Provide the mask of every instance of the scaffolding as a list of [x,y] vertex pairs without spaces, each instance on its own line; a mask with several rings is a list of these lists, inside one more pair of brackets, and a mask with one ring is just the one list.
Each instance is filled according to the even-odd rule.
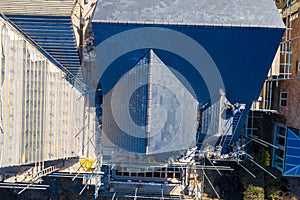
[[[293,26],[292,21],[297,18],[298,18],[299,14],[300,3],[296,0],[283,0],[275,2],[279,10],[281,16],[285,25],[285,32],[271,67],[262,90],[261,95],[262,95],[258,100],[254,101],[252,106],[252,110],[269,111],[273,112],[274,107],[272,104],[274,94],[273,93],[274,87],[278,87],[280,81],[295,80],[300,80],[300,79],[292,75],[293,70],[291,69],[293,52],[292,41],[299,38],[299,36],[293,36]],[[297,61],[296,65],[296,69],[300,66]]]
[[286,6],[283,10],[282,8],[281,14],[285,23],[286,27],[285,34],[283,38],[283,40],[280,45],[282,47],[281,48],[280,52],[283,57],[280,62],[280,74],[279,72],[280,78],[287,79],[289,79],[291,74],[290,70],[291,66],[291,42],[292,26],[292,22],[293,4],[294,6],[293,0],[287,0],[286,2]]
[[276,55],[262,90],[261,96],[262,95],[265,101],[261,98],[257,101],[253,102],[252,111],[252,115],[248,116],[248,120],[252,121],[252,125],[246,128],[248,134],[250,130],[252,135],[254,129],[253,124],[253,120],[256,116],[253,115],[253,111],[258,111],[272,113],[277,113],[277,106],[273,104],[274,92],[274,88],[280,86],[278,85],[285,82],[283,81],[300,80],[294,73],[295,72],[291,68],[295,63],[297,72],[300,68],[300,63],[297,62],[293,63],[294,61],[295,55],[293,55],[293,48],[297,48],[293,43],[294,39],[299,39],[300,36],[296,35],[295,34],[296,29],[293,30],[293,25],[295,28],[295,24],[293,24],[293,20],[300,17],[299,13],[300,3],[298,0],[281,0],[275,2],[281,15],[282,19],[285,24],[285,32],[279,47],[279,50]]
[[71,84],[68,80],[70,77],[44,56],[35,45],[30,42],[26,37],[15,29],[6,21],[1,19],[0,23],[1,47],[0,53],[2,57],[0,64],[2,85],[1,86],[1,112],[3,116],[1,120],[1,126],[3,133],[0,137],[1,147],[1,156],[0,163],[2,167],[30,164],[34,164],[37,170],[44,171],[44,162],[46,161],[76,157],[81,147],[82,135],[77,135],[84,126],[84,99],[80,98],[83,94],[83,90]]
[[[71,61],[78,54],[74,44],[75,55],[70,55],[64,42],[51,43],[51,48],[58,50],[58,54],[63,56],[58,56],[42,43],[27,30],[35,30],[38,34],[40,29],[33,26],[23,28],[22,23],[29,23],[25,20],[35,18],[35,22],[29,22],[30,25],[42,26],[48,28],[49,22],[59,14],[66,18],[71,14],[73,28],[76,35],[77,24],[80,31],[79,42],[76,47],[84,48],[84,32],[95,6],[96,1],[81,1],[65,0],[61,6],[40,0],[25,4],[29,8],[24,10],[24,5],[14,1],[0,3],[0,53],[1,57],[0,68],[0,162],[0,177],[4,182],[0,188],[11,188],[20,189],[19,194],[26,190],[45,190],[50,186],[36,184],[41,182],[43,177],[59,174],[66,168],[70,170],[69,174],[57,175],[59,177],[83,178],[84,187],[80,193],[82,193],[88,185],[95,185],[95,199],[101,186],[101,161],[94,155],[95,141],[98,135],[96,130],[95,109],[89,106],[89,92],[78,73],[82,67],[91,68],[91,63],[80,65]],[[75,174],[70,173],[74,162],[80,158],[92,157],[96,159],[93,165],[93,172],[87,171],[81,164]],[[68,27],[70,20],[65,24],[56,24],[61,32],[63,28],[72,33],[73,29]],[[47,4],[45,9],[40,10],[38,4]],[[21,19],[17,14],[25,14]],[[53,40],[47,38],[46,43]],[[52,36],[59,37],[55,32]],[[33,17],[26,16],[33,13]],[[41,22],[40,17],[46,21]],[[66,41],[74,38],[67,38]],[[80,10],[78,15],[78,7]]]
[[[100,162],[95,164],[93,173],[88,173],[86,168],[84,172],[77,170],[75,175],[55,173],[61,167],[55,166],[45,167],[44,162],[49,160],[58,159],[63,159],[75,156],[79,154],[89,157],[94,153],[88,151],[96,147],[93,141],[97,138],[94,121],[94,116],[95,110],[89,106],[89,102],[83,98],[89,96],[88,92],[79,89],[75,87],[67,81],[67,75],[60,70],[37,50],[35,45],[27,41],[25,37],[18,33],[7,23],[3,21],[0,27],[0,44],[2,44],[0,51],[2,58],[0,65],[0,72],[5,72],[0,75],[0,83],[4,82],[0,95],[1,105],[1,113],[6,116],[1,117],[1,130],[4,135],[0,137],[1,141],[1,167],[24,164],[34,164],[37,171],[33,177],[32,183],[28,185],[19,185],[20,193],[27,189],[46,189],[48,185],[34,185],[36,179],[50,174],[55,177],[64,177],[81,178],[85,179],[85,185],[80,192],[80,194],[85,190],[88,185],[95,185],[95,199],[98,195],[98,191],[101,185],[101,178],[103,174],[100,170],[101,165],[101,160],[100,156],[95,159]],[[204,180],[207,180],[218,198],[220,197],[204,170],[210,169],[215,170],[221,175],[220,170],[232,170],[226,167],[214,166],[214,161],[207,158],[211,166],[201,165],[194,163],[185,167],[180,166],[169,171],[162,172],[160,168],[158,171],[153,170],[152,174],[159,173],[161,178],[167,178],[172,172],[172,178],[175,179],[177,174],[175,169],[185,169],[189,168],[192,179],[189,179],[189,184],[195,186],[192,193],[201,199],[204,191]],[[9,33],[2,37],[2,26],[10,27]],[[223,129],[220,122],[219,131],[223,130],[224,141],[226,140],[228,130]],[[134,200],[139,196],[139,188],[135,187]],[[290,62],[290,45],[284,45],[288,47],[287,61]],[[160,199],[166,199],[165,192],[162,187]],[[284,74],[289,75],[290,63],[287,68],[288,72],[284,70]],[[228,128],[234,133],[235,128],[231,124],[229,128],[225,125]],[[17,155],[13,159],[8,155]],[[83,45],[84,41],[80,41],[79,46]],[[197,178],[202,175],[200,183]],[[15,81],[18,85],[11,84]],[[239,124],[240,118],[235,123]],[[149,172],[144,172],[144,176]],[[81,164],[80,169],[84,168]],[[231,143],[232,137],[228,143]],[[82,20],[80,16],[78,20]],[[7,106],[4,102],[8,102]],[[113,200],[116,194],[114,193]]]

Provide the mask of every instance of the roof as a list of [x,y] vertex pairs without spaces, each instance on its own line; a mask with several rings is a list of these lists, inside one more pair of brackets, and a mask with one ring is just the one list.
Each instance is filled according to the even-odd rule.
[[4,13],[15,13],[22,14],[41,15],[70,15],[73,9],[74,3],[75,5],[75,0],[1,0],[0,3],[0,11]]
[[5,19],[38,46],[43,54],[48,54],[54,59],[49,59],[62,66],[79,79],[83,81],[83,76],[75,37],[72,22],[71,15],[77,4],[77,0],[0,0],[0,11]]
[[168,23],[197,24],[227,25],[234,26],[242,26],[277,27],[284,27],[283,23],[273,0],[257,0],[253,1],[237,0],[213,0],[213,4],[211,0],[184,0],[186,1],[178,0],[150,0],[121,0],[109,1],[99,0],[96,9],[93,20],[94,22],[101,21],[117,22],[121,21],[130,23],[131,22],[135,23],[139,22],[144,23]]
[[300,131],[298,130],[297,129],[298,134],[297,134],[289,128],[288,129],[288,133],[286,145],[285,160],[285,164],[284,168],[283,175],[288,176],[300,176]]
[[[124,74],[131,70],[148,49],[154,49],[155,53],[165,65],[170,67],[176,71],[175,76],[186,86],[188,83],[191,87],[185,87],[195,93],[198,101],[202,105],[209,101],[213,106],[218,96],[221,88],[226,91],[226,96],[230,102],[250,105],[259,95],[266,76],[271,65],[285,29],[273,0],[257,0],[253,1],[237,0],[187,0],[183,1],[173,0],[153,0],[149,1],[143,0],[122,0],[106,1],[100,0],[97,4],[92,23],[96,50],[99,62],[99,69],[103,71],[100,81],[104,96],[116,85]],[[235,141],[239,136],[243,120],[246,120],[246,114],[241,117],[234,136],[232,140]],[[247,106],[242,113],[247,113],[251,107]],[[220,86],[216,86],[219,80]],[[108,55],[112,55],[110,59]]]
[[[197,130],[197,112],[198,104],[195,98],[184,86],[169,67],[150,49],[133,67],[128,73],[124,74],[118,83],[104,96],[103,115],[103,131],[105,139],[103,143],[104,149],[117,148],[114,152],[112,156],[123,157],[117,155],[123,150],[136,153],[157,154],[169,152],[181,151],[195,145],[195,134]],[[184,109],[180,105],[186,105]]]
[[62,65],[69,71],[78,78],[82,81],[83,77],[79,57],[72,25],[71,16],[53,16],[31,15],[5,15],[10,21],[12,23],[27,36],[35,42],[48,53],[57,61]]

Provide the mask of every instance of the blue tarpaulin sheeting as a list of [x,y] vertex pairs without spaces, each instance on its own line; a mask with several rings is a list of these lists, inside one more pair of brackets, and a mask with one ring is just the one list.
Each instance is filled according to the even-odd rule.
[[299,176],[300,174],[300,136],[298,135],[290,129],[288,128],[287,138],[286,145],[285,163],[284,168],[283,175],[288,176]]
[[[150,1],[143,0],[137,1],[118,0],[112,2],[98,1],[92,23],[100,72],[103,69],[100,79],[103,95],[109,94],[125,74],[132,70],[145,54],[152,49],[164,64],[168,67],[187,90],[193,95],[200,105],[213,104],[217,102],[221,89],[225,90],[227,99],[231,102],[243,103],[247,105],[236,128],[240,132],[252,102],[258,98],[282,36],[285,28],[273,1],[269,0],[263,0],[247,2],[242,0],[219,0],[213,3],[208,0],[198,1],[194,0],[180,1],[166,0],[162,2],[158,0]],[[190,44],[181,38],[194,41],[197,45],[190,45],[186,49],[184,44]],[[190,61],[195,57],[200,64],[196,65]],[[222,80],[223,86],[218,86],[218,79]],[[233,140],[237,140],[240,134],[235,134]],[[105,127],[108,120],[103,119],[103,126]],[[173,51],[174,46],[181,47]],[[128,105],[116,105],[121,108]],[[214,140],[217,144],[218,137]],[[181,40],[175,40],[178,36]],[[201,50],[195,47],[201,46]],[[108,57],[114,57],[110,61]],[[187,106],[183,102],[182,106]],[[194,132],[191,128],[189,132]]]

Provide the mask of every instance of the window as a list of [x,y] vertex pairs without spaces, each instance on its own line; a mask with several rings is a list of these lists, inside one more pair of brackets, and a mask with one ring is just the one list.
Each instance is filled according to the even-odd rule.
[[280,106],[287,106],[287,93],[285,92],[280,92]]
[[300,62],[297,61],[297,71],[300,71]]

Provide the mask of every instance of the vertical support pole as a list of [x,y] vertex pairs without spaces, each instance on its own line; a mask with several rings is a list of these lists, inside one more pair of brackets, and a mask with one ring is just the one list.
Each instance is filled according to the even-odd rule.
[[293,0],[290,0],[289,17],[289,22],[288,31],[289,29],[288,34],[289,32],[288,37],[288,67],[287,74],[288,72],[287,76],[288,80],[290,78],[290,74],[291,60],[291,40],[292,24],[292,12]]
[[[218,127],[218,131],[219,135],[222,135],[223,137],[224,132],[226,132],[225,130],[223,133],[222,126],[223,126],[222,121],[223,123],[222,118],[222,114],[224,106],[224,95],[220,95],[220,99],[219,106],[220,106],[219,113],[219,117],[218,122],[219,120]],[[220,145],[222,145],[221,142]]]
[[272,102],[273,88],[273,83],[274,82],[270,81],[270,90],[269,88],[270,92],[269,102],[269,106],[268,109],[271,110],[272,108]]
[[3,140],[4,136],[2,136],[6,133],[4,133],[3,122],[3,108],[4,110],[3,103],[3,85],[4,79],[3,74],[4,76],[3,70],[5,69],[3,65],[3,54],[4,56],[3,47],[3,39],[2,41],[3,36],[2,33],[3,35],[2,29],[4,24],[0,21],[0,130],[1,128],[0,133],[0,167],[2,166],[3,158],[4,142]]
[[44,169],[45,165],[45,161],[47,146],[49,145],[47,139],[46,141],[46,137],[49,133],[48,130],[48,122],[49,124],[47,117],[50,113],[48,111],[49,104],[48,91],[48,85],[47,70],[49,66],[47,66],[47,59],[44,60],[44,61],[43,76],[43,89],[42,87],[43,93],[43,111],[44,109],[43,116],[43,133],[42,137],[43,143],[42,148],[43,146],[42,159],[42,169]]
[[251,115],[251,138],[253,135],[253,131],[254,133],[253,129],[254,131],[254,113],[252,110]]
[[137,200],[137,195],[138,187],[137,189],[136,187],[135,192],[134,200]]
[[27,42],[25,42],[25,62],[24,77],[23,84],[24,82],[23,90],[25,102],[24,105],[24,116],[25,116],[23,120],[24,120],[23,140],[23,149],[22,160],[22,164],[25,164],[27,159],[28,159],[27,153],[28,141],[28,128],[29,130],[28,121],[28,117],[27,117],[29,114],[28,110],[29,110],[30,101],[28,95],[28,87],[30,87],[30,83],[28,81],[28,72],[30,72],[28,64],[28,54],[29,54],[27,46]]
[[266,109],[270,108],[269,107],[269,85],[271,81],[272,80],[267,79],[265,83],[265,89],[266,87],[265,91],[265,95],[264,98],[265,96],[264,104],[263,108]]

